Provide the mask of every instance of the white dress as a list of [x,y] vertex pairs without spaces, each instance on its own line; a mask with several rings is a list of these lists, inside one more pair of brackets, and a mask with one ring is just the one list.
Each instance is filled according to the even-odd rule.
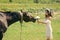
[[52,32],[51,21],[48,19],[45,20],[46,26],[46,37],[52,39],[53,37],[52,36]]

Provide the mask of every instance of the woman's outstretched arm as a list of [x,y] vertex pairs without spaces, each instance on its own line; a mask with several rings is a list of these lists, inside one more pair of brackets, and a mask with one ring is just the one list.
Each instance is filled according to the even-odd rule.
[[38,23],[47,24],[43,21],[37,20]]

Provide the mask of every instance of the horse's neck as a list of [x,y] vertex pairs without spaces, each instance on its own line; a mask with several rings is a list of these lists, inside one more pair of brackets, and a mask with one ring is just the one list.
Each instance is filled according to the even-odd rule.
[[[18,15],[19,14],[14,13],[7,15],[7,16],[11,18],[7,19],[8,25],[9,26],[14,23],[18,21],[19,20]],[[9,16],[9,15],[10,15],[11,16]]]

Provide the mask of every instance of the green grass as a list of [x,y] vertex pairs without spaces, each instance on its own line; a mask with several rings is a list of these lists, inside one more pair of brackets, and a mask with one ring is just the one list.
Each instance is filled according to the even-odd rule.
[[[46,29],[44,24],[38,24],[37,22],[35,23],[29,22],[27,23],[23,22],[22,31],[22,40],[45,40],[46,39],[45,34],[45,29]],[[5,34],[3,38],[3,40],[20,40],[20,36],[21,28],[19,21],[15,23],[10,26]],[[53,34],[53,36],[54,40],[60,40],[60,21],[59,17],[60,19],[60,14],[58,13],[59,14],[55,14],[53,18],[54,18],[52,21]],[[45,14],[41,14],[41,16],[39,15],[41,18],[42,19],[45,17],[43,15]],[[56,17],[56,18],[55,19],[55,17]]]
[[[22,40],[45,40],[46,39],[45,34],[45,25],[43,24],[38,24],[37,22],[35,23],[30,22],[28,23],[23,22],[22,33]],[[60,10],[60,4],[33,4],[35,3],[26,4],[22,3],[24,4],[15,3],[0,3],[0,10],[2,10],[2,9],[7,11],[11,10],[9,11],[19,11],[21,9],[25,10],[29,10],[33,11],[34,10],[35,11],[37,11],[38,8],[40,10],[43,9],[43,12],[45,8],[52,8],[54,10]],[[21,28],[19,21],[13,24],[9,27],[8,28],[7,32],[4,34],[3,40],[20,40],[20,36]],[[53,18],[55,18],[52,20],[52,24],[53,32],[54,40],[60,40],[60,12],[58,13],[57,11],[57,15],[56,13]],[[41,18],[42,20],[44,18],[44,14],[39,14],[39,15]],[[34,13],[33,16],[36,16]],[[1,2],[2,1],[3,2],[3,0],[0,1]],[[17,2],[19,0],[15,1]],[[34,9],[32,10],[30,9]],[[5,1],[4,0],[4,2],[5,2]]]
[[[47,3],[45,4],[50,4],[55,3],[53,4],[58,3],[60,3],[60,1],[58,0],[38,0],[39,3],[42,4],[40,3],[44,4]],[[28,4],[33,3],[34,3],[35,0],[12,0],[12,3],[30,3]],[[9,0],[0,0],[0,3],[10,3]],[[59,2],[56,2],[57,1]]]
[[0,3],[0,10],[3,10],[1,9],[5,10],[10,11],[8,10],[13,11],[19,11],[21,9],[25,10],[29,10],[33,11],[36,10],[34,11],[40,10],[44,10],[46,8],[50,8],[54,10],[60,10],[60,4],[33,4],[35,3],[31,4],[24,4],[12,3]]

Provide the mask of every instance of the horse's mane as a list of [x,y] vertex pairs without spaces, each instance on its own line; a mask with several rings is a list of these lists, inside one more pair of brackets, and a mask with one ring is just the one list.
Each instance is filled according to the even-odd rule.
[[0,11],[0,12],[5,13],[11,13],[11,11]]

